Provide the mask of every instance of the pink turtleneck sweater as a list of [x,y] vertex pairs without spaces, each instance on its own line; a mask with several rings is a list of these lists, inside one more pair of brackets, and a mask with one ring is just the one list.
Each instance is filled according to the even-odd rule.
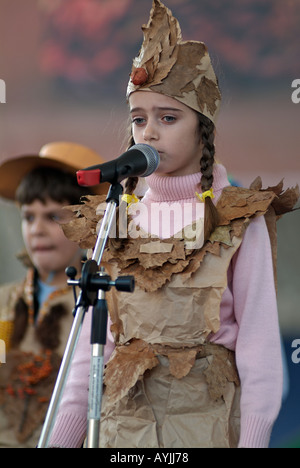
[[[236,352],[236,360],[241,382],[241,430],[239,447],[256,448],[268,447],[271,431],[280,409],[282,393],[282,364],[280,338],[270,242],[264,218],[260,217],[252,222],[246,231],[242,244],[233,258],[228,273],[228,286],[223,295],[220,312],[220,330],[210,337],[210,341],[224,346]],[[85,319],[60,407],[50,441],[50,446],[79,447],[85,438],[87,421],[88,380],[90,361],[90,312]],[[196,174],[180,177],[161,177],[153,174],[146,179],[149,187],[142,202],[149,207],[153,203],[166,202],[170,205],[174,204],[195,204],[195,191],[201,175]],[[222,165],[216,165],[214,171],[214,192],[217,200],[225,186],[229,185],[225,169]],[[108,327],[108,338],[105,350],[105,361],[107,361],[113,349],[113,339]],[[168,237],[170,234],[168,226],[165,233],[162,227],[161,237]],[[148,220],[142,219],[140,225],[147,224]]]

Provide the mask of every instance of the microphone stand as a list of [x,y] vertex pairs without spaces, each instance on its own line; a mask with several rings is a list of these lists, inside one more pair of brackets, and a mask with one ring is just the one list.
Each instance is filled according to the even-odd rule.
[[94,249],[92,259],[87,261],[84,265],[81,279],[77,281],[73,278],[67,283],[74,286],[78,285],[81,289],[74,311],[75,316],[51,399],[37,448],[47,448],[60,402],[84,320],[85,314],[90,306],[93,306],[91,337],[91,367],[89,389],[87,448],[98,448],[99,443],[103,375],[103,366],[104,347],[106,339],[107,318],[108,314],[105,294],[112,286],[121,291],[134,292],[134,278],[131,276],[118,278],[113,283],[102,267],[98,272],[98,267],[101,262],[106,243],[110,232],[116,209],[119,204],[119,197],[124,191],[120,183],[111,184],[106,201],[107,206]]

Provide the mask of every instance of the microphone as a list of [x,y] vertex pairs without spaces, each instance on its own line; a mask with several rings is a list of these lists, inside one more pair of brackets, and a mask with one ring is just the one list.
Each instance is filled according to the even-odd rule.
[[108,182],[112,184],[120,182],[130,176],[137,177],[145,177],[153,173],[158,167],[160,160],[158,152],[152,147],[146,144],[136,144],[116,159],[99,165],[91,166],[81,170],[77,171],[77,180],[79,185],[84,186],[93,186],[104,182]]

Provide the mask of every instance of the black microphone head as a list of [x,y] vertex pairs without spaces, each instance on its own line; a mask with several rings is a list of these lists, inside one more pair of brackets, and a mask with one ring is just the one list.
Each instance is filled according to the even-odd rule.
[[146,177],[152,174],[157,168],[160,162],[160,157],[156,149],[149,145],[145,144],[136,144],[129,148],[128,152],[132,150],[137,150],[143,153],[147,161],[147,167],[144,173],[139,176],[141,177]]

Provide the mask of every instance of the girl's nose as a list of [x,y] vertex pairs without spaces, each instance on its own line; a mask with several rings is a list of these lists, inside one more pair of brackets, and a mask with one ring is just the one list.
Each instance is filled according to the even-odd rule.
[[153,122],[148,121],[144,129],[143,136],[144,140],[148,142],[152,140],[157,140],[158,138],[158,132],[156,126]]

